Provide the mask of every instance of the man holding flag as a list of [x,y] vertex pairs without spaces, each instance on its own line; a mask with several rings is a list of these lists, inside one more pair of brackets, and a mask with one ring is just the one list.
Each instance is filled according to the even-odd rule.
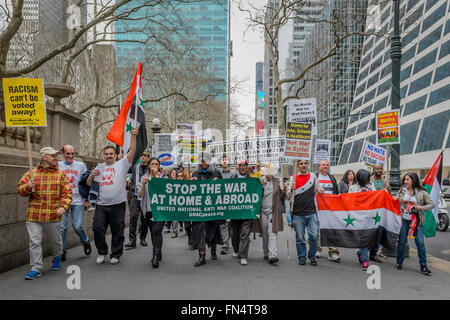
[[127,171],[137,160],[146,147],[147,143],[145,131],[145,116],[142,108],[141,89],[141,65],[140,61],[132,83],[130,91],[113,126],[108,134],[107,139],[121,146],[126,156],[117,162],[116,151],[114,147],[108,146],[103,149],[105,163],[100,165],[92,172],[87,180],[87,184],[91,186],[95,177],[99,175],[99,190],[93,224],[94,238],[98,253],[97,264],[103,263],[108,252],[108,246],[105,239],[106,232],[109,224],[112,236],[111,245],[111,264],[117,264],[123,252],[126,203],[127,199],[126,188]]

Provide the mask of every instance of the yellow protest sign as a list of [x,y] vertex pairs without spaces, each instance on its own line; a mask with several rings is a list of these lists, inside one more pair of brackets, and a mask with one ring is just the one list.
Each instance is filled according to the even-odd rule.
[[2,78],[5,106],[5,118],[7,127],[18,127],[41,126],[46,126],[46,109],[44,97],[44,87],[42,79],[26,78]]

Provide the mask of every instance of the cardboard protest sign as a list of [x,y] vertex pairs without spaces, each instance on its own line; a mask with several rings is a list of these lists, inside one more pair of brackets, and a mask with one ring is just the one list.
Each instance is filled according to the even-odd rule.
[[314,156],[314,162],[315,164],[319,164],[321,160],[328,160],[328,162],[330,162],[331,142],[331,140],[321,139],[316,139],[315,143]]
[[396,109],[398,110],[394,110],[378,112],[376,120],[377,126],[377,145],[381,145],[400,144],[400,131],[399,120],[400,110]]
[[288,122],[287,126],[286,135],[286,139],[284,152],[284,156],[287,158],[300,159],[309,160],[311,153],[311,144],[313,124],[309,123],[304,123]]
[[366,140],[361,158],[361,159],[366,165],[370,166],[374,166],[379,163],[383,165],[383,167],[386,160],[386,149],[376,145]]
[[2,80],[5,106],[5,121],[7,127],[14,127],[47,126],[46,119],[46,108],[45,103],[43,79],[25,78],[3,78]]
[[306,99],[288,99],[288,109],[287,122],[307,123],[311,123],[313,125],[313,129],[312,134],[315,135],[317,134],[317,115],[316,108],[317,106],[315,98],[310,98]]

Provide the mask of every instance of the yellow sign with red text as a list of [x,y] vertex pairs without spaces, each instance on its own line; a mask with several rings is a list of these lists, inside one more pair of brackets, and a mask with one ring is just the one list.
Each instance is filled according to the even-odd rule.
[[377,113],[377,145],[400,144],[400,129],[399,120],[400,110],[391,110],[389,111],[381,112]]

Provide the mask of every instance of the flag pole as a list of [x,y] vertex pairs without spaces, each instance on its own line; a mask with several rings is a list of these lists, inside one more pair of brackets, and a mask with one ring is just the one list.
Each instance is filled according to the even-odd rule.
[[137,75],[136,93],[135,113],[134,118],[134,128],[138,127],[137,126],[137,116],[138,112],[139,98],[140,80],[140,75]]
[[[120,94],[119,99],[119,114],[121,110],[123,105],[122,94]],[[121,146],[117,145],[119,149],[119,154],[122,154],[123,152],[123,148]]]
[[293,182],[294,182],[294,190],[291,190],[291,212],[293,212],[294,205],[295,193],[296,178],[298,173],[298,160],[295,160],[295,167],[294,171],[295,171]]
[[387,145],[386,152],[386,180],[388,183],[389,185],[389,176],[390,166],[389,155],[390,145]]

